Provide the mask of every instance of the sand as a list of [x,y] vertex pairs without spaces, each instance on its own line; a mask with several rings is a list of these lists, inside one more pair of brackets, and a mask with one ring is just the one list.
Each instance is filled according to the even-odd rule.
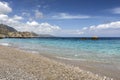
[[83,70],[78,67],[73,67],[75,66],[64,64],[66,63],[61,63],[57,61],[54,60],[56,59],[51,59],[38,54],[35,54],[28,52],[13,48],[8,47],[0,46],[0,80],[114,80],[104,76],[100,76],[96,74],[94,74],[88,71]]

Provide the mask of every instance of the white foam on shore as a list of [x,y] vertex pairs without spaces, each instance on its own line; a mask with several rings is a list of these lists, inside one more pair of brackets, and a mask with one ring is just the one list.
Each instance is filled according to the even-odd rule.
[[31,53],[35,53],[36,54],[40,52],[35,51],[30,51]]
[[10,44],[8,43],[0,43],[0,45],[5,46],[10,46]]
[[28,50],[29,49],[24,49],[18,48],[23,51],[32,53],[36,54],[40,53],[38,51]]
[[70,58],[60,57],[56,56],[56,58],[60,59],[69,60],[75,60],[86,61],[85,59],[74,59]]
[[103,61],[105,62],[101,61],[93,60],[81,59],[69,58],[56,56],[56,58],[60,59],[69,60],[82,61],[83,61],[96,62],[106,63],[110,63],[111,62]]

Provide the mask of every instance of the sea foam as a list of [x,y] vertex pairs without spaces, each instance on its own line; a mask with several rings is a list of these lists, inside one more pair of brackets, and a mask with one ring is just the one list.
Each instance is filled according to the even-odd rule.
[[8,43],[0,43],[0,45],[6,46],[10,46],[10,44]]

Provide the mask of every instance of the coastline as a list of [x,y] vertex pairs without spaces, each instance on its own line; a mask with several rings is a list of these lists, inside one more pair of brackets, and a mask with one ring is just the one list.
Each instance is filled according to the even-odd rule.
[[58,57],[54,55],[49,54],[45,53],[47,54],[41,54],[41,55],[54,60],[61,63],[64,63],[71,66],[78,67],[83,70],[92,72],[92,73],[102,76],[106,76],[110,78],[113,78],[115,80],[120,80],[120,75],[119,77],[120,72],[120,68],[119,70],[118,68],[115,64],[114,66],[114,63],[103,62],[91,61],[82,60],[76,59],[72,59],[60,57]]
[[[104,61],[106,62],[101,61],[103,62],[99,61],[91,61],[79,59],[74,59],[61,57],[57,55],[53,54],[49,54],[49,52],[45,53],[47,52],[44,53],[38,52],[33,51],[32,53],[36,53],[48,58],[64,64],[66,64],[74,67],[78,67],[83,70],[94,73],[94,74],[102,76],[106,76],[110,78],[113,78],[115,80],[120,80],[120,75],[119,77],[120,71],[119,65],[120,67],[120,65],[116,63],[110,62],[112,63],[108,62]],[[28,50],[26,50],[29,52],[32,52]]]
[[14,48],[7,47],[3,46],[0,46],[0,75],[0,79],[13,79],[17,80],[21,79],[26,80],[38,80],[36,79],[43,80],[113,80],[104,76],[103,77],[88,71],[83,70],[78,67],[68,65],[64,63],[59,62],[56,60],[55,62],[55,59],[51,59],[50,57],[46,57],[38,54],[34,54],[29,52],[24,51]]

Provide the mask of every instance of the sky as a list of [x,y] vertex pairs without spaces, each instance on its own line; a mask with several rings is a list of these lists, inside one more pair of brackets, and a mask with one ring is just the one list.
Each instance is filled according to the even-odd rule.
[[94,36],[107,37],[120,37],[120,0],[0,0],[0,23],[8,25],[18,30],[19,31],[27,31],[34,32],[38,34],[51,34],[56,36],[73,37],[90,37]]

